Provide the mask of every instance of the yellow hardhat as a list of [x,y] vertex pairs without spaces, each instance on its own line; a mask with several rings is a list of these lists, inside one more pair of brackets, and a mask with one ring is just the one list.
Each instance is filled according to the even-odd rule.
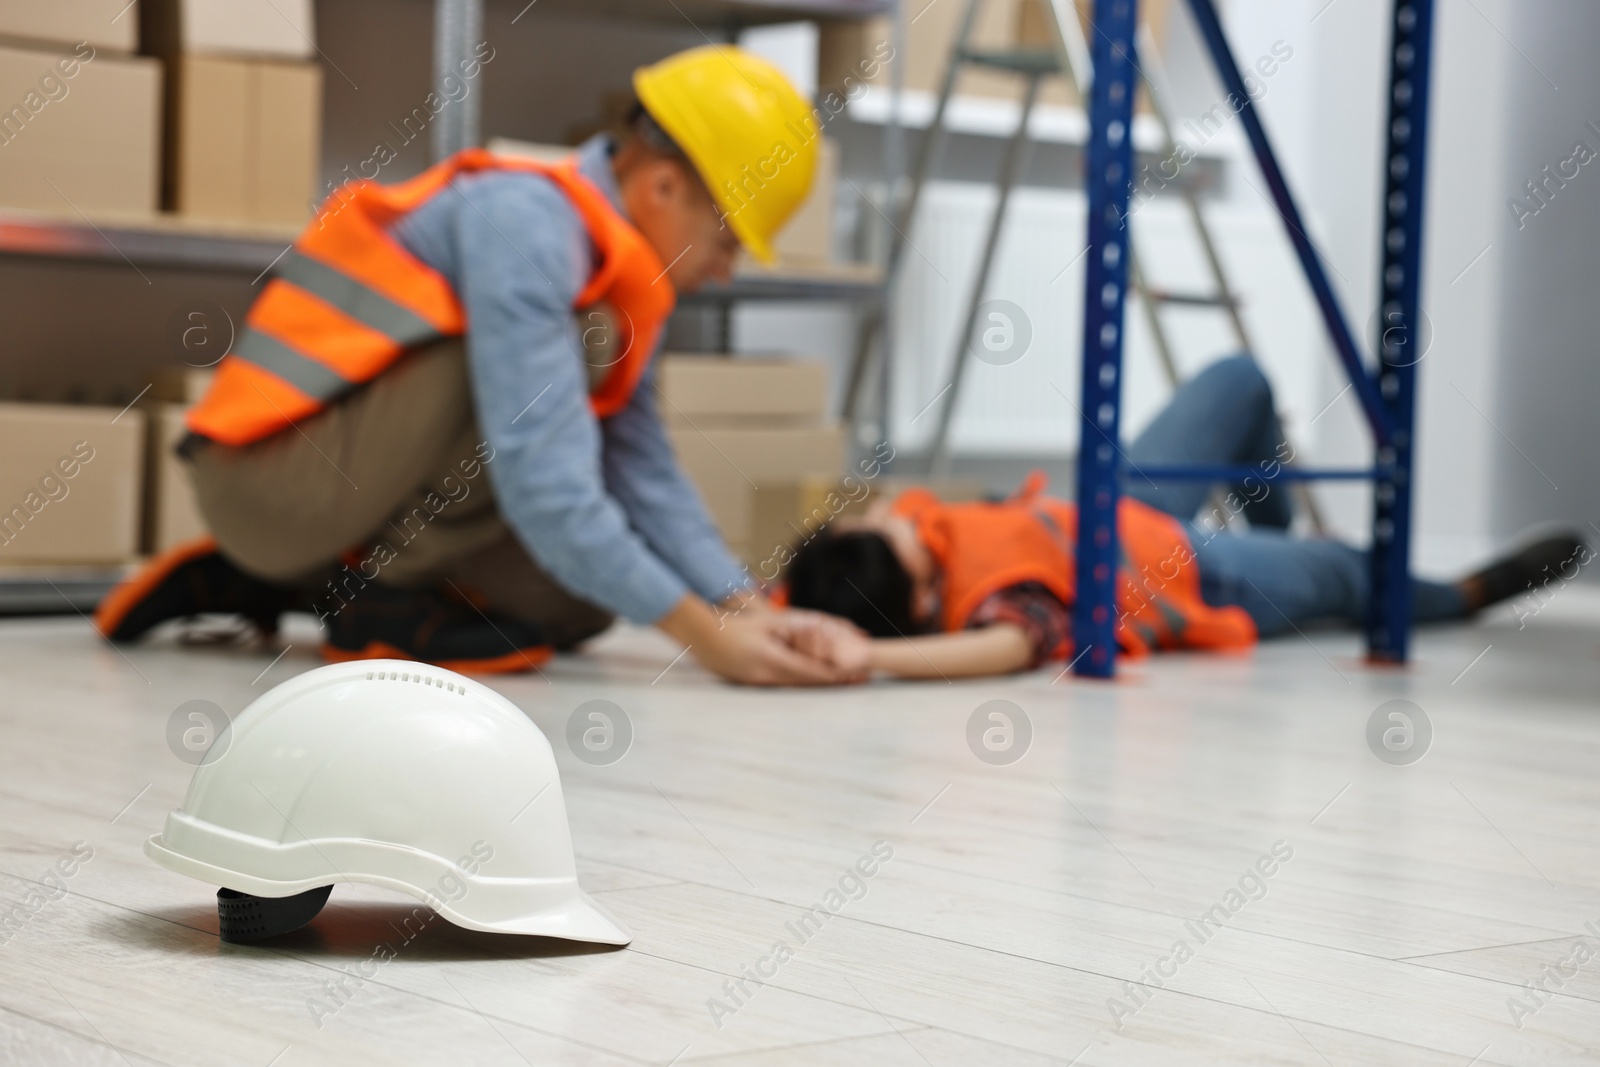
[[763,263],[773,260],[772,239],[808,194],[815,171],[820,130],[807,103],[784,75],[770,63],[731,45],[706,45],[680,53],[634,72],[633,86],[642,106],[689,158],[743,245]]

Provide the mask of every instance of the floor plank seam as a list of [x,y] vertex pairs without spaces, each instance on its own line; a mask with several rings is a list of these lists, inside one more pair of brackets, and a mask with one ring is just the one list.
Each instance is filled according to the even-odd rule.
[[[803,1049],[812,1049],[874,1039],[892,1035],[888,1030],[877,1034],[863,1035],[849,1035],[823,1040],[768,1047],[756,1050],[733,1050],[700,1056],[689,1056],[677,1062],[690,1063],[713,1063],[719,1060],[749,1055],[754,1053],[781,1052]],[[932,1029],[926,1026],[914,1025],[908,1029],[897,1031],[902,1034],[916,1033]]]
[[1590,935],[1581,933],[1569,933],[1547,938],[1504,944],[1497,944],[1433,953],[1427,953],[1404,957],[1394,957],[1394,962],[1410,962],[1442,956],[1462,954],[1472,952],[1481,952],[1551,943]]
[[[1438,973],[1480,978],[1503,985],[1520,993],[1526,991],[1527,987],[1526,983],[1513,983],[1507,978],[1486,978],[1480,975],[1472,975],[1459,971],[1427,964],[1415,963],[1406,964]],[[1540,987],[1541,994],[1548,997],[1562,997],[1582,1003],[1600,1004],[1600,994],[1588,995],[1567,992],[1563,989],[1549,990]]]

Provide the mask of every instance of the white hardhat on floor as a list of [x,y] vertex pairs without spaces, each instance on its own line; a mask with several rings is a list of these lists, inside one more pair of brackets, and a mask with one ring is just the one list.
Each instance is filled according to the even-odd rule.
[[283,683],[257,699],[220,735],[194,775],[182,808],[169,813],[163,832],[146,841],[146,854],[172,870],[221,887],[219,909],[224,940],[251,941],[300,927],[317,914],[335,882],[358,882],[388,887],[418,898],[451,922],[469,929],[622,945],[632,934],[579,888],[560,781],[550,743],[525,714],[499,693],[451,671],[406,661],[370,660],[324,666]]

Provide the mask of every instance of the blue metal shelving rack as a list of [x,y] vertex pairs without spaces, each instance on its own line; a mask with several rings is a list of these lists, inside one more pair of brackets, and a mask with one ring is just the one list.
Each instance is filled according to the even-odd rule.
[[[1416,370],[1410,341],[1418,319],[1433,0],[1394,0],[1392,23],[1380,286],[1381,326],[1375,372],[1369,372],[1247,91],[1211,0],[1189,0],[1192,11],[1225,89],[1241,104],[1237,113],[1375,441],[1375,465],[1369,469],[1281,468],[1276,479],[1372,479],[1375,489],[1370,598],[1366,631],[1369,660],[1403,663],[1407,658],[1411,615],[1409,558]],[[1119,434],[1128,240],[1125,221],[1131,188],[1133,100],[1137,83],[1137,0],[1095,0],[1089,142],[1085,154],[1089,249],[1085,288],[1080,451],[1077,467],[1079,517],[1074,642],[1079,651],[1073,669],[1079,676],[1108,677],[1114,675],[1117,547],[1115,520],[1123,462]],[[1265,474],[1254,467],[1141,467],[1143,477],[1228,482]]]

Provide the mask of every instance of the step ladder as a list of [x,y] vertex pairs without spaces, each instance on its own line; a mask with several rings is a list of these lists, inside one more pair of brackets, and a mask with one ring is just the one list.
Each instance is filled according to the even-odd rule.
[[[971,45],[972,30],[982,0],[967,0],[931,121],[920,147],[909,188],[897,212],[887,251],[886,280],[891,294],[921,194],[936,165],[948,130],[943,119],[961,71],[966,67],[1009,72],[1025,79],[1019,121],[1009,141],[996,179],[998,194],[984,239],[961,327],[954,340],[949,379],[933,402],[940,405],[929,461],[930,475],[948,477],[951,465],[949,438],[969,359],[968,344],[975,331],[1010,197],[1032,149],[1028,128],[1042,78],[1063,74],[1074,83],[1081,101],[1090,100],[1093,62],[1072,0],[1044,0],[1055,37],[1053,48],[985,50]],[[1161,312],[1169,306],[1210,308],[1225,313],[1240,351],[1255,353],[1239,304],[1198,199],[1189,187],[1179,187],[1211,281],[1209,292],[1179,293],[1149,287],[1129,241],[1129,279],[1141,305],[1165,377],[1174,389],[1182,382]],[[1139,52],[1144,83],[1161,135],[1163,153],[1168,157],[1177,149],[1158,51],[1148,27],[1140,27]],[[847,416],[856,412],[872,347],[882,327],[877,317],[863,328],[847,385]],[[1306,486],[1296,481],[1292,490],[1315,530],[1323,531],[1322,516]]]

